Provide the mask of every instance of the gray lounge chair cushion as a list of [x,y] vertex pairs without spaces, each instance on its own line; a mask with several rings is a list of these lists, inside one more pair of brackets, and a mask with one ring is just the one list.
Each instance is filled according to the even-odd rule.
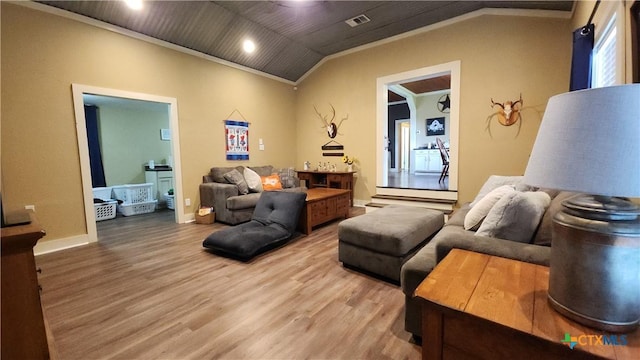
[[300,213],[305,203],[306,193],[302,192],[274,192],[268,191],[262,193],[254,211],[251,221],[213,233],[206,238],[203,243],[204,247],[213,250],[244,260],[248,260],[262,253],[285,243],[294,235]]

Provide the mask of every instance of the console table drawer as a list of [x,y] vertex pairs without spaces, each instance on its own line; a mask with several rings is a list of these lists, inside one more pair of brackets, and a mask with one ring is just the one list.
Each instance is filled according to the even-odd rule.
[[336,214],[348,213],[350,205],[350,199],[348,195],[349,194],[345,194],[336,198]]
[[327,207],[327,200],[321,200],[311,204],[311,222],[314,223],[321,221],[326,218],[327,218],[328,214]]

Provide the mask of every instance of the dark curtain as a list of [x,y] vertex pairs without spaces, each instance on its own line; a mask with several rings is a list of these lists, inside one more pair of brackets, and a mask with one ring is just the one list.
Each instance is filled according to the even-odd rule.
[[571,72],[570,85],[570,91],[585,89],[591,88],[591,75],[592,53],[594,42],[594,24],[590,24],[573,31],[573,48]]
[[391,167],[394,168],[395,166],[395,143],[396,133],[395,121],[399,119],[408,119],[410,116],[410,111],[407,103],[400,104],[388,105],[388,127],[389,147],[388,149],[391,162]]
[[92,187],[102,187],[106,186],[106,183],[101,152],[98,128],[98,107],[93,105],[85,105],[84,107],[85,113],[87,136],[89,148],[90,163],[92,182]]

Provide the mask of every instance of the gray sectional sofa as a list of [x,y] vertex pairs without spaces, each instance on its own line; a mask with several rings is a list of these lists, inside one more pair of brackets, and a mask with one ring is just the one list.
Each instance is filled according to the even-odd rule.
[[[261,192],[251,191],[246,194],[242,194],[238,185],[230,182],[224,175],[235,169],[242,175],[244,172],[244,166],[239,166],[235,167],[213,167],[208,174],[203,176],[203,182],[199,187],[201,206],[210,207],[214,208],[216,221],[234,225],[250,221],[261,194]],[[304,191],[307,189],[300,186],[300,181],[295,175],[294,169],[277,169],[270,165],[264,166],[248,166],[260,176],[268,176],[275,173],[279,174],[284,189],[281,191]]]
[[544,213],[531,243],[525,243],[484,236],[477,236],[474,231],[465,230],[463,225],[465,217],[471,208],[470,204],[465,204],[452,215],[449,220],[433,239],[402,266],[401,271],[401,284],[402,290],[405,295],[405,330],[411,333],[416,337],[421,337],[422,330],[421,317],[421,303],[413,296],[416,288],[428,275],[436,265],[440,261],[454,248],[462,249],[548,266],[550,253],[552,219],[555,213],[560,210],[562,201],[576,194],[567,192],[547,191],[551,199],[551,203]]

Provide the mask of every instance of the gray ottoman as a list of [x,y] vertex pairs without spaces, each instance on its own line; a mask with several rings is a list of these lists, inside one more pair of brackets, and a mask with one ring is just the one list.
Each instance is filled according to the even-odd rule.
[[383,277],[399,284],[401,267],[417,251],[425,245],[444,225],[444,215],[441,211],[417,207],[394,205],[389,205],[379,210],[342,221],[338,226],[339,248],[339,259],[346,267],[354,267]]

